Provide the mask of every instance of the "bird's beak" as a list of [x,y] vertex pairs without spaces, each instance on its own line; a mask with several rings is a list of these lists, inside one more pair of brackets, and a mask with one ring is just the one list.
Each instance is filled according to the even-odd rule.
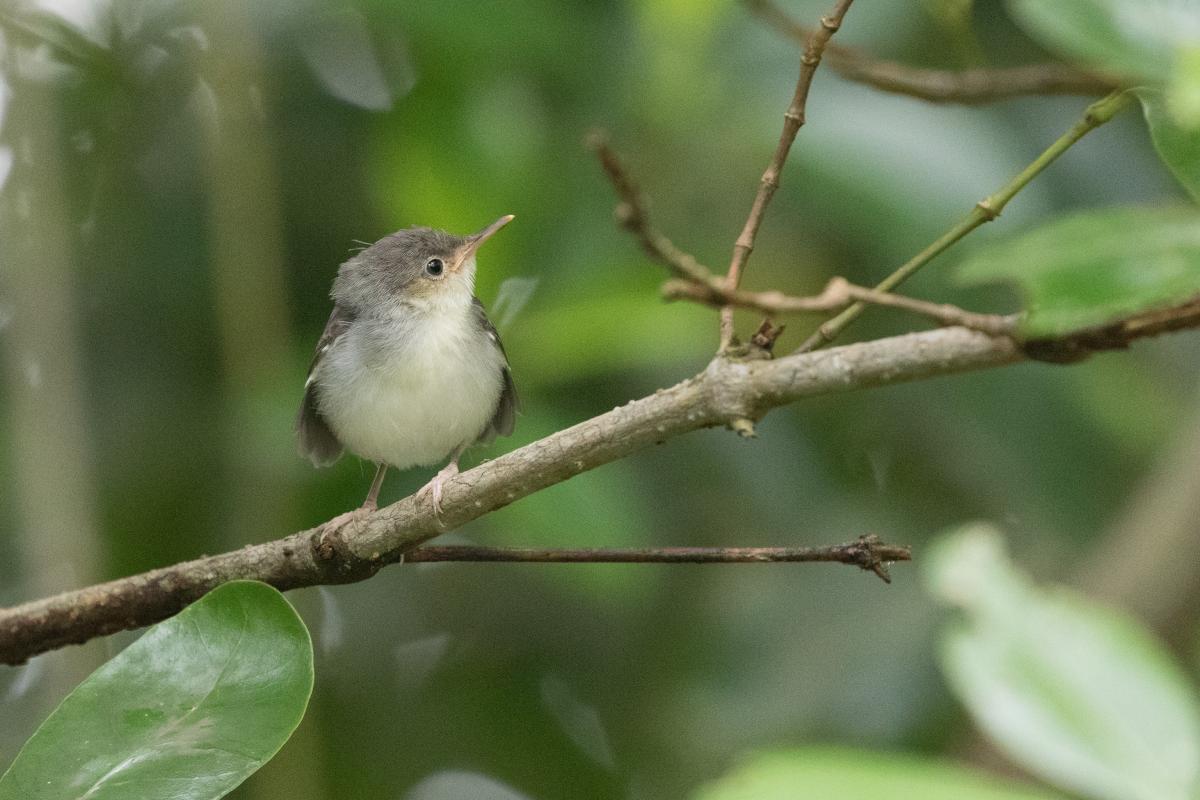
[[502,228],[514,219],[514,215],[509,214],[501,217],[493,223],[480,231],[467,237],[465,243],[460,247],[451,270],[457,271],[472,258],[480,246]]

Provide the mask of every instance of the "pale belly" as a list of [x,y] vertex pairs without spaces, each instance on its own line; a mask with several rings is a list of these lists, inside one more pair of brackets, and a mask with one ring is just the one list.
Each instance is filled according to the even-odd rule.
[[[481,335],[463,335],[464,328],[457,326],[422,326],[422,336],[415,338],[408,332],[395,336],[347,333],[328,354],[317,377],[320,411],[339,440],[352,452],[364,458],[402,469],[417,465],[441,465],[456,448],[474,443],[494,415],[503,385],[503,357],[491,341]],[[380,346],[381,341],[402,341],[400,346]]]

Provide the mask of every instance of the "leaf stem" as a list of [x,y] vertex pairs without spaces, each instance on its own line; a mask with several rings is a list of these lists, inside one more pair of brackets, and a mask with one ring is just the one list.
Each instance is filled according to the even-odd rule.
[[[875,287],[876,292],[890,292],[924,266],[976,228],[998,217],[1010,200],[1056,159],[1089,132],[1111,120],[1115,115],[1132,103],[1134,95],[1124,90],[1118,90],[1088,106],[1082,118],[1024,169],[999,190],[976,204],[968,215],[936,240],[888,276]],[[798,348],[796,352],[808,352],[832,341],[864,312],[868,303],[856,302],[833,318],[825,322]]]

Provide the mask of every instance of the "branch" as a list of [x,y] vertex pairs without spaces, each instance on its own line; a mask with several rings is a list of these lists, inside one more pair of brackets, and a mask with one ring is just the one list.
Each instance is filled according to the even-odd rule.
[[236,579],[258,579],[284,590],[314,585],[348,583],[369,578],[386,564],[398,562],[415,547],[441,533],[575,475],[694,430],[723,425],[737,418],[759,418],[771,408],[806,397],[1012,363],[1022,357],[1013,342],[959,329],[945,329],[773,360],[742,362],[718,358],[697,376],[551,435],[464,472],[444,485],[444,510],[439,520],[428,501],[408,497],[323,537],[319,527],[273,541],[172,566],[0,611],[0,663],[17,664],[40,652],[121,630],[140,627],[170,616],[221,583]]
[[996,336],[1010,336],[1015,333],[1018,317],[1011,315],[983,314],[970,312],[950,304],[935,303],[854,285],[841,278],[833,278],[820,295],[794,296],[775,291],[754,292],[742,290],[729,291],[718,285],[702,284],[684,280],[669,280],[662,286],[662,295],[669,300],[687,300],[717,307],[732,305],[759,311],[770,316],[789,314],[829,312],[842,309],[854,301],[903,310],[931,319],[942,325],[963,327]]
[[[1007,68],[955,70],[926,69],[873,57],[857,49],[831,43],[826,49],[826,59],[831,69],[846,79],[889,92],[901,94],[936,103],[984,104],[1023,95],[1103,95],[1117,88],[1117,81],[1107,76],[1079,70],[1063,64],[1046,63]],[[801,42],[807,41],[811,30],[799,24],[770,0],[745,0],[748,9],[784,35]]]
[[[411,496],[345,526],[329,537],[318,527],[275,540],[0,610],[0,663],[18,664],[39,653],[117,631],[141,627],[168,617],[222,583],[237,579],[257,579],[284,591],[305,586],[348,583],[367,579],[387,564],[400,562],[416,547],[447,529],[459,526],[570,477],[694,430],[760,418],[773,408],[806,398],[1001,366],[1024,360],[1027,356],[1013,340],[958,328],[946,328],[769,360],[738,361],[718,356],[699,375],[531,443],[461,474],[445,483],[443,515],[436,517],[430,504]],[[1095,348],[1120,348],[1139,337],[1200,325],[1200,301],[1109,325],[1075,338],[1057,341],[1058,353],[1076,359]]]
[[[839,28],[852,0],[837,0],[833,9],[821,19],[821,26],[809,36],[801,61],[801,68],[792,99],[784,116],[784,124],[776,150],[762,178],[750,211],[742,231],[736,240],[724,284],[726,289],[732,291],[739,287],[742,273],[755,244],[755,239],[766,209],[779,186],[781,172],[797,133],[805,121],[807,99],[813,78],[829,40]],[[720,351],[726,351],[734,340],[733,306],[722,307],[720,319]]]
[[757,310],[769,315],[827,312],[843,309],[854,301],[906,310],[934,320],[943,325],[957,325],[993,335],[1011,335],[1017,320],[1011,316],[975,314],[948,304],[932,303],[855,285],[840,278],[833,278],[820,295],[803,297],[787,295],[777,291],[754,292],[727,288],[726,284],[692,256],[678,248],[651,224],[641,195],[623,163],[602,132],[597,131],[589,136],[587,144],[597,155],[620,200],[614,212],[618,222],[636,237],[651,258],[667,267],[678,278],[664,283],[661,291],[665,299],[699,302],[719,308],[734,306]]
[[[667,299],[684,299],[722,308],[722,328],[725,332],[725,315],[735,307],[753,308],[769,315],[822,312],[842,309],[840,314],[820,326],[797,350],[806,353],[831,341],[863,312],[868,304],[904,309],[946,325],[957,325],[993,335],[1008,336],[1014,333],[1016,319],[1012,316],[976,314],[948,304],[932,303],[892,293],[894,288],[976,228],[998,217],[1014,196],[1063,153],[1093,129],[1103,125],[1132,102],[1131,94],[1119,90],[1089,106],[1079,121],[1001,189],[981,201],[961,221],[873,288],[860,287],[835,277],[820,295],[801,298],[776,291],[748,292],[720,279],[691,255],[679,249],[651,225],[641,196],[622,162],[601,133],[591,135],[588,145],[596,152],[621,201],[615,212],[620,223],[638,238],[646,252],[679,278],[665,283],[661,291]],[[755,219],[754,232],[761,220],[758,197],[749,222]],[[747,421],[738,420],[738,430],[753,430]],[[1086,345],[1085,352],[1098,348]],[[723,352],[730,342],[723,341]]]
[[[1124,91],[1117,91],[1088,106],[1082,118],[1023,170],[999,190],[978,203],[965,218],[878,284],[874,289],[879,292],[890,292],[925,265],[978,227],[999,217],[1009,201],[1047,167],[1089,132],[1106,123],[1134,101],[1132,94]],[[859,301],[844,310],[836,317],[824,323],[798,348],[798,352],[808,352],[832,341],[866,309],[866,303]]]
[[673,564],[834,562],[857,566],[864,570],[873,572],[886,582],[891,583],[886,564],[890,562],[911,560],[911,548],[886,544],[873,534],[843,544],[819,547],[684,547],[587,549],[537,549],[492,547],[468,545],[424,546],[410,551],[404,557],[404,563],[443,562],[591,563],[668,563]]

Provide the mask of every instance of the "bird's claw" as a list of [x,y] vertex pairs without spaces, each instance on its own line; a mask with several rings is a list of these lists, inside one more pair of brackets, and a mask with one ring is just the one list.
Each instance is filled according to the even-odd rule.
[[440,471],[424,486],[417,493],[418,498],[430,497],[435,515],[440,522],[443,511],[442,500],[444,483],[458,474],[459,470],[456,463],[452,462]]

